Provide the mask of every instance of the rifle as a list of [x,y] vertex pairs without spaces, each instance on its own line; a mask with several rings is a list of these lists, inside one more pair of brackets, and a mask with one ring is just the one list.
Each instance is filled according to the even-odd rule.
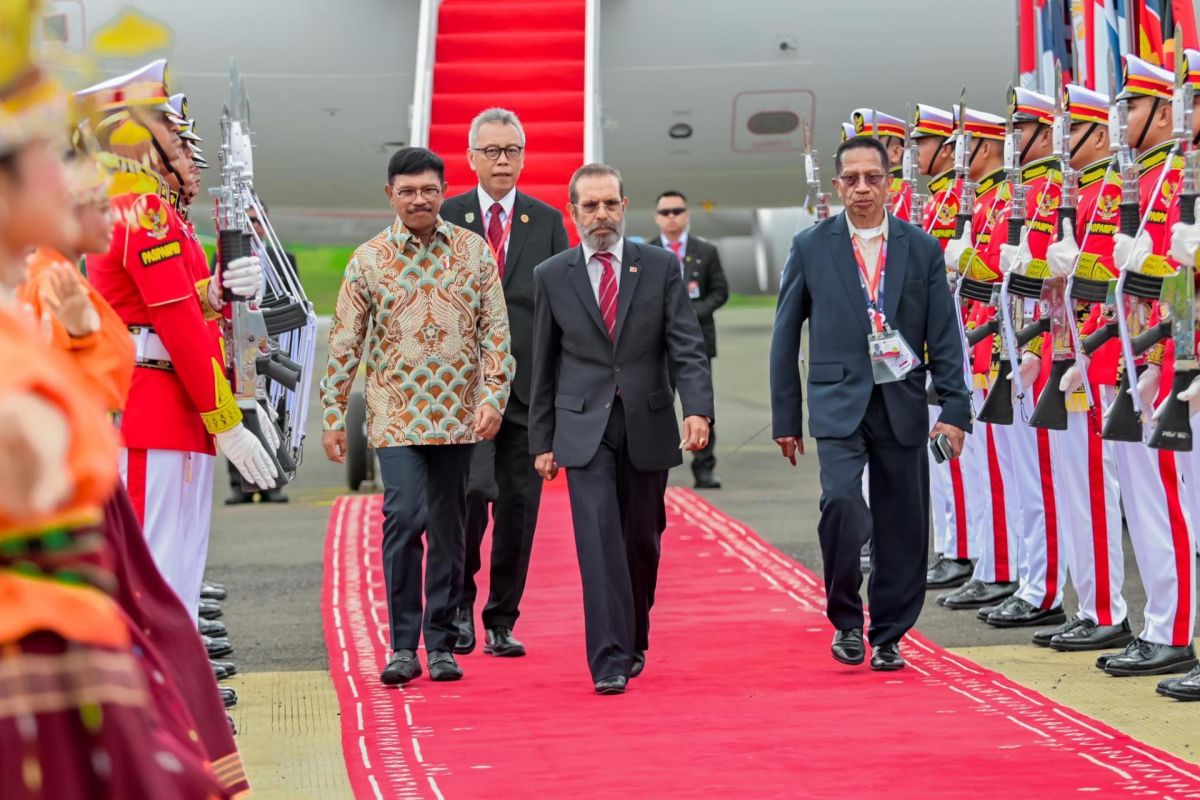
[[[1195,310],[1194,265],[1180,264],[1174,274],[1163,279],[1160,304],[1164,317],[1171,325],[1170,337],[1174,345],[1174,379],[1149,442],[1151,447],[1174,451],[1190,452],[1194,446],[1188,403],[1178,400],[1177,395],[1186,389],[1200,373],[1195,344]],[[1172,99],[1173,121],[1173,136],[1184,157],[1181,202],[1181,219],[1187,224],[1194,224],[1197,187],[1197,154],[1192,144],[1194,90],[1188,79],[1188,62],[1183,49],[1182,27],[1177,26],[1175,32],[1175,84]]]
[[[276,427],[274,438],[266,435],[267,426],[275,427],[276,422],[259,414],[259,398],[269,402],[266,383],[271,380],[293,390],[299,385],[300,366],[281,352],[269,329],[266,318],[255,298],[241,298],[226,289],[222,325],[231,388],[243,417],[243,424],[258,438],[272,458],[277,472],[277,488],[287,484],[294,475],[296,466],[290,447],[285,447],[283,433]],[[249,106],[244,84],[234,65],[230,77],[230,105],[225,107],[221,122],[221,185],[212,191],[216,196],[215,221],[218,233],[218,268],[224,272],[235,259],[255,255],[248,212],[254,205],[252,185],[252,159],[249,132]],[[250,492],[261,489],[243,479],[243,488]],[[279,441],[278,448],[272,445],[272,438]]]
[[[1052,363],[1048,381],[1036,403],[1029,421],[1031,426],[1053,430],[1066,430],[1068,426],[1066,403],[1066,397],[1059,387],[1063,377],[1075,363],[1074,349],[1078,334],[1068,300],[1072,279],[1047,275],[1043,282],[1043,291],[1039,303],[1041,315],[1050,320]],[[1062,177],[1062,188],[1058,219],[1058,229],[1061,237],[1068,219],[1072,224],[1072,231],[1075,236],[1076,211],[1078,200],[1078,176],[1071,164],[1070,139],[1070,111],[1064,85],[1061,64],[1056,64],[1055,116],[1052,129],[1053,155],[1058,162]]]
[[[1117,395],[1100,436],[1105,440],[1135,442],[1143,441],[1146,417],[1136,385],[1136,357],[1171,334],[1170,320],[1150,327],[1148,323],[1154,305],[1162,296],[1164,277],[1133,272],[1127,262],[1121,265],[1115,291],[1116,320],[1121,343],[1124,368]],[[1173,147],[1151,195],[1144,215],[1140,213],[1140,175],[1132,149],[1128,141],[1128,100],[1117,100],[1110,111],[1109,120],[1110,142],[1122,179],[1122,197],[1120,207],[1120,232],[1136,240],[1144,230],[1155,205],[1154,201],[1161,189],[1177,146]],[[1115,64],[1109,56],[1110,85],[1117,87]]]
[[[1036,320],[1031,326],[1027,324],[1024,299],[1041,297],[1042,285],[1040,280],[1010,273],[1004,275],[999,288],[996,318],[999,323],[1001,346],[1001,358],[996,381],[979,412],[979,419],[984,422],[1003,425],[1012,424],[1014,418],[1012,388],[1015,384],[1017,400],[1023,400],[1025,392],[1020,377],[1017,359],[1021,349],[1048,328],[1049,321]],[[1014,120],[1017,104],[1017,94],[1011,83],[1008,88],[1008,112],[1006,122],[1004,153],[1004,168],[1011,195],[1007,240],[1008,245],[1019,245],[1025,221],[1026,188],[1021,181],[1020,146],[1020,133],[1015,127]],[[1019,298],[1014,302],[1012,298],[1014,294]]]
[[955,238],[960,238],[974,214],[976,187],[969,177],[970,157],[970,134],[966,131],[965,118],[967,110],[966,101],[966,87],[963,86],[960,94],[959,115],[959,129],[955,145],[955,171],[957,180],[961,186],[959,206],[956,222]]
[[805,142],[804,165],[809,194],[815,206],[815,215],[818,220],[826,219],[830,216],[829,195],[823,192],[819,172],[818,155],[811,145],[811,127],[806,119],[804,125],[804,138]]
[[922,219],[926,197],[919,192],[919,181],[918,176],[919,160],[917,142],[911,137],[912,121],[912,111],[910,103],[906,108],[904,148],[902,162],[902,180],[910,189],[910,205],[909,220],[918,225]]

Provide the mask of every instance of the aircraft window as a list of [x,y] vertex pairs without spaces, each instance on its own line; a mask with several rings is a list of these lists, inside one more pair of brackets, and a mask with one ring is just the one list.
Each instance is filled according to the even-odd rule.
[[790,133],[796,130],[800,123],[800,117],[792,111],[763,111],[753,114],[747,121],[747,127],[753,133],[759,135],[781,135]]

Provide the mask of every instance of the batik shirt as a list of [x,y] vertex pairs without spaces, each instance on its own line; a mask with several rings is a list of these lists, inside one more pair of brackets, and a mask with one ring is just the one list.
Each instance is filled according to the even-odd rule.
[[347,267],[337,302],[330,335],[327,373],[321,384],[325,430],[344,430],[346,406],[365,346],[365,387],[368,439],[372,447],[476,443],[475,414],[485,404],[503,413],[516,363],[510,353],[509,323],[497,267],[484,238],[438,218],[432,242],[426,247],[398,221],[356,250]]

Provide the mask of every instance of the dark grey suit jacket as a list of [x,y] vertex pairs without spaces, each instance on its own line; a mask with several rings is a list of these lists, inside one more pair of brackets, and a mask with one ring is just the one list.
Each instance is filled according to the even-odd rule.
[[[809,429],[814,438],[842,438],[852,435],[863,419],[874,385],[866,340],[870,331],[865,300],[844,214],[836,215],[796,235],[782,278],[770,354],[771,399],[774,437],[802,436],[803,394],[798,366],[802,325],[809,321]],[[888,215],[888,251],[883,285],[884,313],[892,328],[898,329],[917,355],[925,354],[925,362],[904,379],[881,386],[896,441],[906,446],[920,445],[928,438],[929,426],[925,383],[927,371],[931,371],[943,422],[970,431],[971,417],[969,397],[963,373],[963,352],[940,244],[917,227]]]
[[702,337],[673,253],[625,241],[621,266],[615,343],[609,339],[587,272],[582,247],[573,248],[539,265],[534,272],[535,294],[534,353],[530,418],[530,451],[534,455],[552,451],[560,467],[585,467],[597,453],[618,388],[625,413],[630,461],[638,470],[666,470],[683,462],[674,405],[675,387],[679,390],[685,416],[713,417],[712,385]]
[[[507,306],[511,335],[511,349],[517,367],[512,384],[512,392],[525,407],[529,405],[534,305],[533,271],[535,267],[552,256],[567,249],[569,244],[561,213],[545,203],[518,191],[513,208],[513,224],[511,229],[502,284]],[[473,186],[470,191],[447,199],[441,210],[441,216],[448,221],[473,231],[486,238],[477,189]],[[517,407],[509,405],[516,412]]]
[[[727,302],[729,297],[728,286],[716,247],[711,243],[694,235],[689,234],[683,256],[683,269],[686,291],[689,284],[695,282],[699,291],[699,296],[691,300],[704,336],[707,356],[711,358],[717,355],[716,335],[713,313]],[[669,250],[660,236],[651,240],[650,244]]]

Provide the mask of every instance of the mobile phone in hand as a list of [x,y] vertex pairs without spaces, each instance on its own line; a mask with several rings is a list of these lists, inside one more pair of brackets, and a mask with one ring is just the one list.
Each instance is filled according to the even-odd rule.
[[930,440],[930,449],[936,463],[943,463],[952,458],[953,452],[948,438],[944,433],[940,433]]

